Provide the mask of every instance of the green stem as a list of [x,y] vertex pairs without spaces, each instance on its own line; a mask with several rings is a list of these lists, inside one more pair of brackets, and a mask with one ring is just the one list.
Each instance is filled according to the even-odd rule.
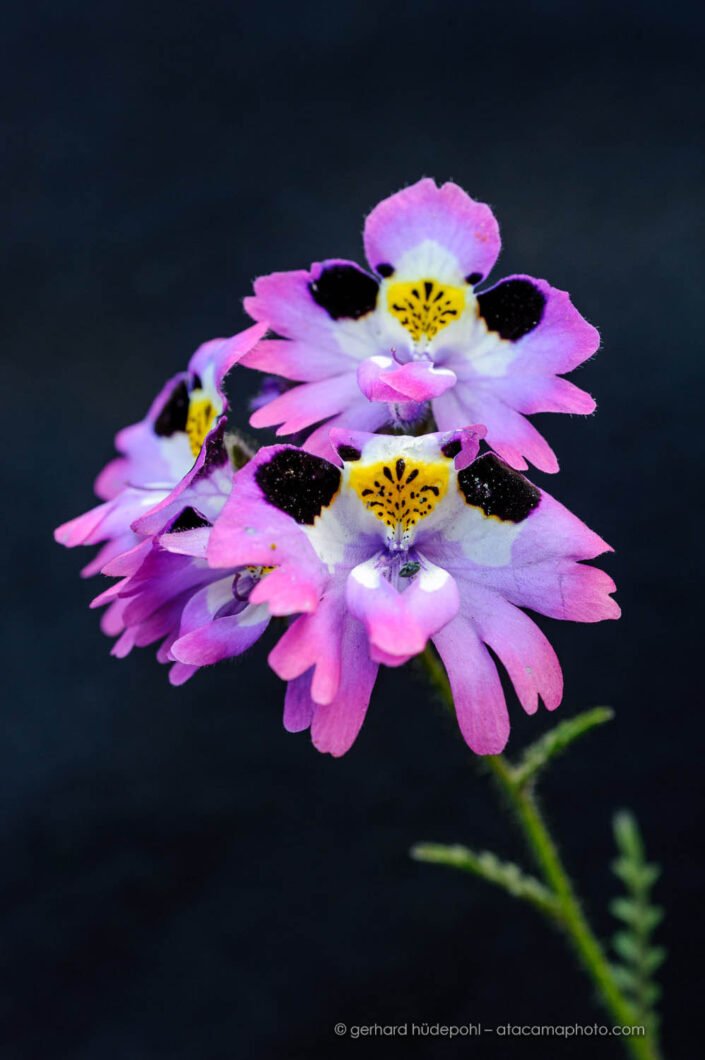
[[[501,755],[483,757],[509,804],[545,881],[555,896],[557,909],[555,919],[564,931],[576,956],[597,989],[602,1004],[614,1020],[614,1025],[635,1026],[636,1014],[616,983],[603,948],[586,919],[572,883],[561,860],[557,847],[548,830],[529,785],[520,780],[514,767]],[[433,651],[428,647],[421,659],[428,677],[450,709],[454,711],[453,698],[444,669]],[[645,1037],[621,1037],[627,1053],[639,1060],[660,1060],[658,1048],[647,1027]]]

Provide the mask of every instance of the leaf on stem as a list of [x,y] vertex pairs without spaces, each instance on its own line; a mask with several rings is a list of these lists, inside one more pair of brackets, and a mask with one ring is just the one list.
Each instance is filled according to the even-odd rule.
[[553,917],[558,916],[558,907],[553,893],[534,877],[527,874],[514,863],[501,860],[493,853],[486,851],[477,853],[461,845],[449,845],[429,843],[419,843],[412,848],[411,855],[415,860],[431,863],[447,865],[479,876],[503,889],[514,897],[523,899]]
[[593,729],[611,720],[615,713],[608,707],[595,707],[576,716],[561,722],[524,750],[521,761],[513,769],[515,783],[525,785],[554,758],[579,738]]
[[652,933],[663,918],[663,909],[651,903],[651,890],[660,873],[658,866],[647,863],[642,839],[636,820],[629,811],[621,811],[614,816],[613,829],[619,856],[612,862],[612,869],[624,886],[626,894],[610,902],[610,911],[624,925],[613,935],[612,946],[619,960],[612,967],[615,980],[634,1007],[638,1019],[655,1031],[659,1023],[655,1007],[662,993],[652,977],[665,959],[666,951],[652,942]]

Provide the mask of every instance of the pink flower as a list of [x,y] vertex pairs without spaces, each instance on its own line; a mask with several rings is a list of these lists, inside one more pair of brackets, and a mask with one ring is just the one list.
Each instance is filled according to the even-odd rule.
[[[104,565],[139,544],[146,530],[136,533],[133,526],[162,504],[184,477],[193,470],[204,445],[228,409],[223,385],[229,369],[265,334],[266,325],[258,324],[229,339],[216,339],[202,345],[191,358],[187,371],[178,373],[166,383],[153,402],[145,419],[118,432],[115,443],[120,454],[100,472],[94,490],[103,503],[57,528],[54,539],[67,547],[102,543],[102,548],[82,572],[85,577],[102,571]],[[167,521],[166,515],[153,532]]]
[[[93,601],[91,607],[107,606],[100,623],[104,633],[117,638],[111,653],[122,658],[134,648],[159,642],[158,661],[171,664],[170,681],[180,685],[202,665],[240,654],[262,634],[270,618],[265,609],[248,606],[248,596],[261,574],[255,570],[212,571],[205,558],[211,526],[223,508],[236,475],[226,441],[227,407],[223,380],[233,365],[264,334],[265,326],[257,325],[231,339],[206,342],[193,356],[186,371],[171,379],[156,398],[144,420],[119,432],[116,444],[122,455],[110,463],[99,476],[95,489],[105,502],[56,530],[56,540],[68,546],[104,543],[97,556],[83,571],[84,576],[99,572],[119,579]],[[172,655],[173,646],[179,645],[181,658]]]
[[301,383],[256,410],[250,422],[256,427],[279,425],[280,436],[315,427],[304,448],[332,459],[328,436],[331,425],[373,431],[389,423],[406,430],[424,421],[430,409],[441,432],[469,422],[485,424],[488,444],[511,466],[523,470],[529,461],[545,472],[559,469],[553,450],[525,416],[541,412],[591,413],[594,399],[561,376],[579,365],[599,347],[599,334],[574,308],[568,295],[542,280],[519,274],[480,290],[500,251],[498,226],[489,207],[472,199],[455,184],[424,179],[378,204],[366,220],[364,238],[371,274],[350,261],[329,260],[306,269],[260,277],[245,307],[255,320],[268,322],[278,337],[264,340],[243,359],[243,364]]
[[[213,522],[229,495],[235,475],[220,436],[210,443],[209,459],[201,461],[199,482],[177,495],[165,509],[171,516],[159,532],[143,538],[138,546],[107,564],[103,573],[120,578],[92,602],[92,607],[108,605],[100,626],[107,635],[118,637],[110,653],[122,659],[134,648],[159,643],[157,661],[170,664],[169,682],[180,686],[202,666],[237,656],[253,644],[266,629],[270,616],[266,607],[249,605],[249,595],[263,573],[258,568],[213,570],[205,559]],[[199,508],[183,505],[184,499],[198,502]]]
[[[321,750],[339,756],[350,748],[362,724],[380,664],[399,666],[423,650],[430,639],[437,647],[449,675],[460,727],[469,746],[479,754],[500,753],[508,739],[509,721],[500,680],[488,647],[498,656],[510,676],[525,711],[534,713],[541,698],[549,710],[560,705],[563,675],[547,638],[521,609],[528,608],[553,618],[587,622],[619,617],[619,608],[610,596],[615,586],[606,573],[583,563],[610,548],[571,513],[491,452],[477,458],[479,428],[415,437],[405,437],[334,431],[331,439],[343,467],[289,445],[263,448],[238,475],[230,496],[210,533],[206,556],[212,568],[252,568],[265,572],[247,598],[250,606],[266,605],[271,615],[298,615],[270,654],[270,665],[287,683],[284,723],[291,732],[311,727],[313,742]],[[174,658],[183,658],[177,643],[171,649]]]

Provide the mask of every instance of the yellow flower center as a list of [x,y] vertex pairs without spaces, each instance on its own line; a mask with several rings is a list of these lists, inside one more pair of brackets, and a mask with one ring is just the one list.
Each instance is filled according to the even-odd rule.
[[411,461],[400,457],[394,461],[382,461],[366,465],[352,464],[349,474],[349,483],[367,509],[393,531],[399,531],[408,534],[417,523],[431,513],[447,492],[450,461]]
[[465,306],[465,290],[460,287],[444,284],[432,279],[422,279],[415,281],[402,281],[389,284],[387,291],[387,306],[389,311],[411,335],[415,343],[425,337],[428,342],[442,329],[459,318]]
[[205,439],[217,415],[217,411],[209,397],[197,397],[198,391],[194,391],[190,400],[186,424],[186,431],[193,456],[197,457]]

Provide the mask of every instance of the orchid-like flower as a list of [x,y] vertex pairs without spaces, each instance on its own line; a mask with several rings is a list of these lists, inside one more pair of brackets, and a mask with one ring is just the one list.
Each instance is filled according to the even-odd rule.
[[[410,437],[333,430],[331,440],[343,467],[287,444],[263,448],[237,476],[233,489],[210,534],[207,555],[212,568],[248,568],[263,572],[248,596],[249,606],[266,606],[272,615],[298,615],[270,654],[270,665],[287,683],[284,723],[291,732],[311,727],[314,745],[336,756],[348,751],[361,727],[380,663],[397,667],[424,650],[429,638],[437,647],[451,682],[460,727],[469,746],[479,754],[500,753],[508,738],[509,720],[499,676],[488,647],[502,660],[526,712],[535,712],[540,698],[552,710],[562,698],[562,672],[548,640],[521,607],[555,618],[586,622],[619,617],[619,608],[610,596],[615,584],[603,571],[581,563],[609,550],[609,546],[566,509],[491,452],[477,457],[481,428]],[[174,658],[193,664],[195,656],[181,652],[178,642],[171,648]]]
[[596,405],[589,395],[562,377],[592,355],[599,345],[598,333],[573,306],[567,293],[526,275],[514,275],[481,289],[501,249],[497,223],[489,206],[472,200],[458,185],[424,179],[381,202],[367,218],[363,239],[371,273],[351,261],[329,260],[305,270],[277,273],[260,278],[244,307],[256,321],[267,321],[278,337],[263,340],[241,363],[301,383],[257,410],[250,421],[254,427],[278,426],[279,435],[290,435],[318,424],[304,445],[307,450],[332,458],[328,437],[331,426],[374,431],[389,424],[416,434],[431,412],[440,431],[448,431],[468,422],[485,424],[487,443],[512,467],[525,470],[528,461],[547,473],[559,470],[553,450],[525,416],[542,412],[591,413]]
[[157,660],[171,665],[168,678],[173,685],[183,684],[202,666],[240,655],[260,637],[271,618],[266,607],[249,605],[249,595],[264,572],[256,568],[212,569],[206,557],[212,527],[226,502],[237,474],[224,434],[225,425],[222,421],[204,446],[192,471],[165,499],[160,506],[134,525],[140,530],[138,545],[105,564],[102,573],[119,579],[91,602],[92,608],[108,605],[100,624],[106,635],[118,637],[110,653],[123,659],[134,647],[143,647],[159,642]]
[[139,532],[134,529],[135,524],[165,502],[172,492],[194,468],[206,442],[222,421],[228,407],[223,383],[229,370],[265,334],[266,326],[258,324],[228,339],[218,339],[205,343],[194,353],[185,372],[179,372],[164,385],[143,420],[121,430],[116,437],[115,443],[120,455],[107,464],[95,482],[95,492],[104,502],[55,530],[55,540],[68,547],[102,543],[102,548],[81,573],[86,577],[100,572],[107,563],[143,542],[144,534],[161,528],[167,520],[166,516],[150,530],[144,523]]
[[[205,557],[210,529],[229,495],[235,474],[233,443],[226,435],[228,405],[223,383],[233,364],[261,338],[266,327],[259,324],[229,339],[206,342],[192,357],[187,370],[176,375],[163,387],[144,420],[119,432],[115,443],[122,455],[108,464],[98,477],[95,491],[106,500],[99,506],[56,529],[55,538],[66,546],[104,544],[82,573],[86,576],[99,572],[119,579],[92,601],[92,608],[108,605],[100,624],[107,636],[118,637],[111,653],[122,658],[135,647],[161,642],[157,654],[158,661],[171,664],[170,681],[181,685],[204,663],[238,655],[256,640],[266,626],[270,616],[247,605],[248,592],[259,576],[257,571],[213,571]],[[191,666],[172,657],[171,646],[181,638],[185,652],[195,639],[203,662]]]

